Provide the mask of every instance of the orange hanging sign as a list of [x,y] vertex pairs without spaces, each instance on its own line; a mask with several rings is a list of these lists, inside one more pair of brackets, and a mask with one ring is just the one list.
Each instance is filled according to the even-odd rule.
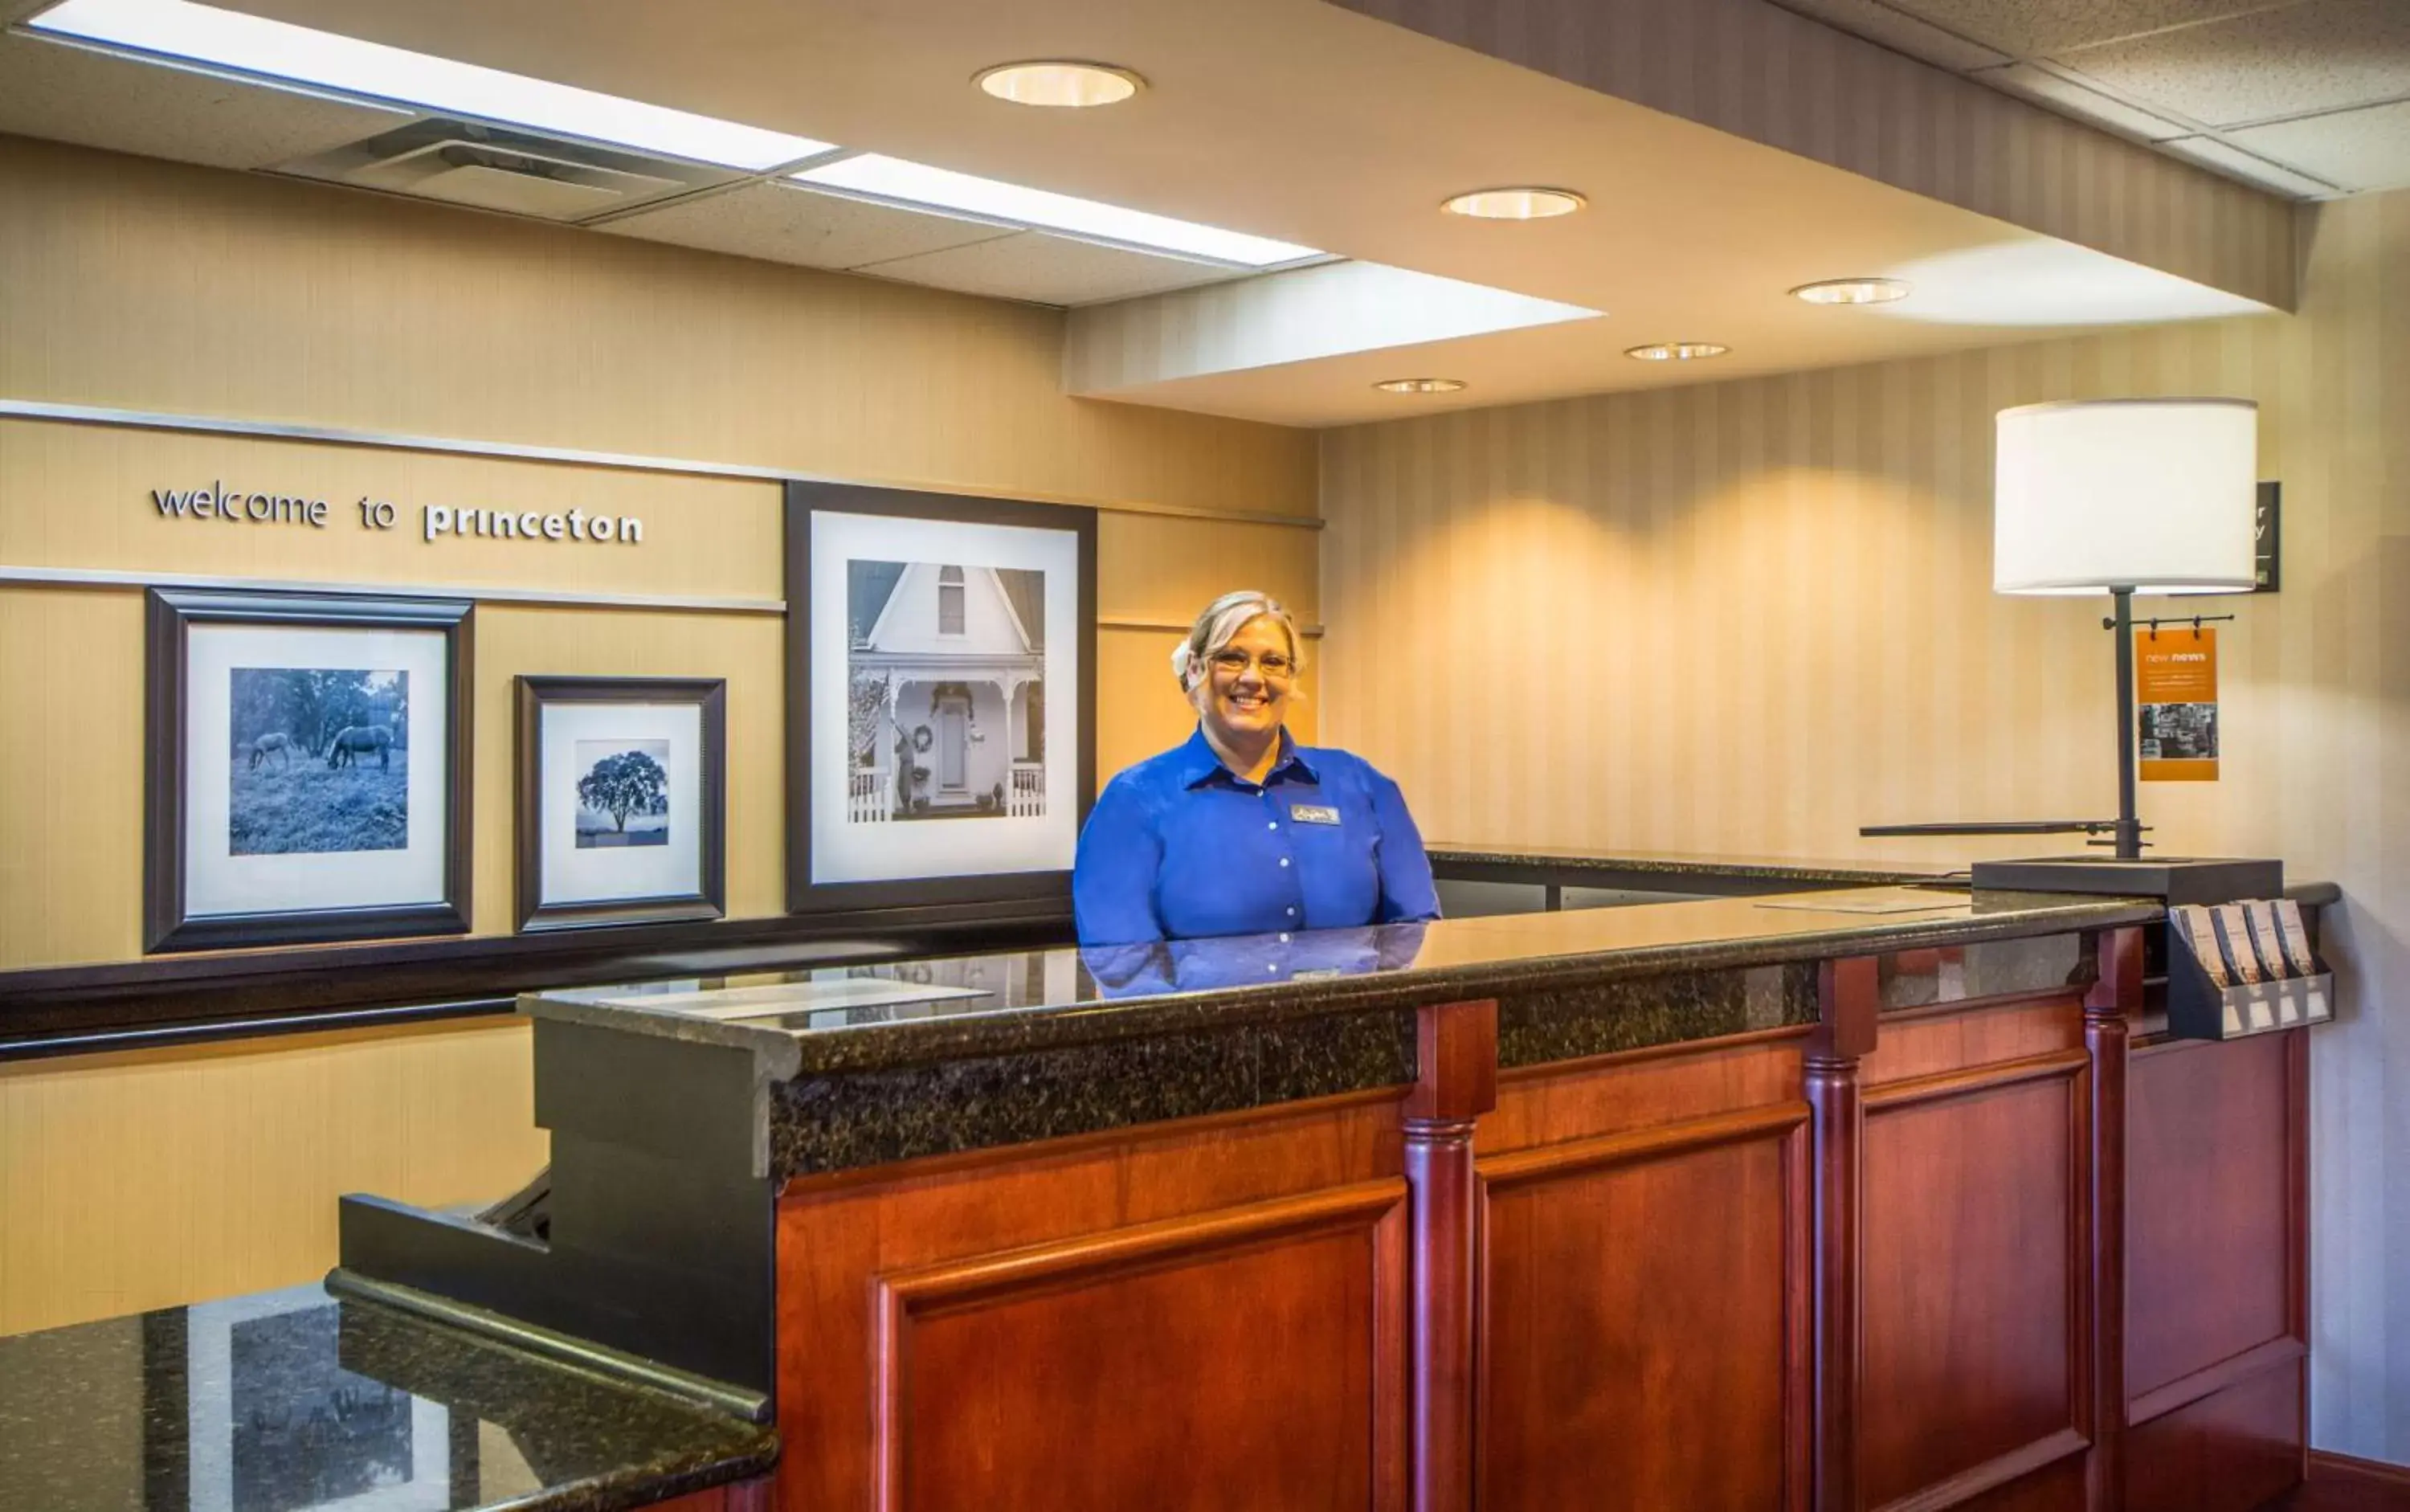
[[2141,780],[2152,781],[2214,781],[2218,775],[2218,724],[2215,630],[2158,628],[2134,631]]

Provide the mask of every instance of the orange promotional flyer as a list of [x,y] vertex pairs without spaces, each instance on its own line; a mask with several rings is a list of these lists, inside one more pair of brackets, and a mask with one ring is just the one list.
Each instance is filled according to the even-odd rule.
[[2218,721],[2215,630],[2159,628],[2135,631],[2136,701],[2139,706],[2140,779],[2147,781],[2214,781],[2218,775]]

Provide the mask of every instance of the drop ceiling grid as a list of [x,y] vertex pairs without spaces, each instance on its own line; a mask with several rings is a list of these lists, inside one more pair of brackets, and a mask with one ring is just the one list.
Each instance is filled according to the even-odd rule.
[[2410,134],[2392,109],[2410,102],[2410,5],[2401,0],[1775,0],[1785,7],[2005,92],[2226,173],[2302,198],[2410,184]]

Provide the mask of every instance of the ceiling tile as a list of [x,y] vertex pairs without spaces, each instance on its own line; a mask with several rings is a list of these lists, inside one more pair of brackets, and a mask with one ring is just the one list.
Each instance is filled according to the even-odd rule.
[[1996,65],[2010,61],[2005,55],[1875,0],[1773,0],[1783,7],[1953,72]]
[[2233,141],[2316,174],[2351,192],[2410,187],[2410,100],[2231,132]]
[[2017,57],[2031,57],[2293,3],[2298,0],[1890,0],[1898,7]]
[[2192,138],[2159,143],[2160,149],[2259,186],[2297,197],[2320,197],[2333,195],[2338,187],[2258,156],[2213,138]]
[[0,34],[0,132],[228,168],[260,168],[339,146],[411,120],[409,113],[329,100],[322,96],[133,60],[19,35]]
[[2137,101],[2172,110],[2218,127],[2410,97],[2410,0],[2309,0],[2303,4],[2112,44],[2056,53],[2056,59]]
[[690,199],[607,222],[596,227],[610,233],[794,265],[829,269],[849,269],[1015,234],[993,225],[920,212],[769,182]]
[[1059,306],[1096,303],[1242,276],[1241,270],[1159,256],[1035,232],[1021,232],[998,239],[866,266],[857,270],[873,275],[963,292]]
[[2158,141],[2196,133],[2193,126],[2166,120],[2031,64],[2016,64],[2006,68],[1982,71],[1970,76],[1991,86],[2120,133],[2147,141]]

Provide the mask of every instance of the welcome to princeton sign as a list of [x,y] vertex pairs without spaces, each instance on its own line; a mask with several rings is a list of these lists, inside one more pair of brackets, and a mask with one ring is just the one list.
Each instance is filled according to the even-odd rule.
[[[446,536],[635,545],[643,542],[645,526],[638,516],[607,515],[573,508],[566,512],[514,511],[426,503],[419,506],[422,540],[430,543]],[[331,508],[326,500],[289,494],[245,490],[214,479],[210,486],[184,489],[152,489],[150,498],[158,515],[168,518],[240,525],[327,527]],[[372,531],[390,531],[397,527],[400,512],[393,502],[362,497],[357,504],[360,526]]]

